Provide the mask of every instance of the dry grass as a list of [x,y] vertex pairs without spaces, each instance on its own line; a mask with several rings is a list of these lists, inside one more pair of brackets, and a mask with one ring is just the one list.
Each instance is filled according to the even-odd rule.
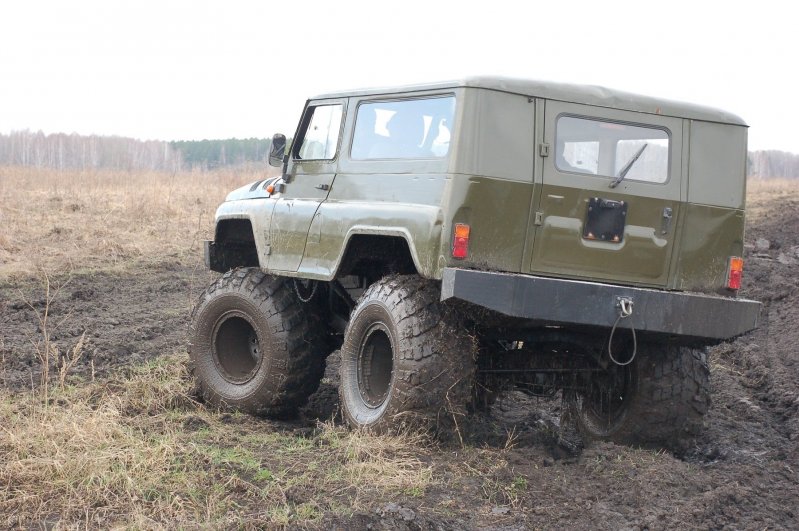
[[[318,524],[324,516],[367,511],[394,499],[423,498],[430,491],[472,492],[484,501],[468,511],[489,513],[496,504],[522,511],[539,478],[513,471],[513,433],[504,449],[461,448],[456,459],[438,459],[443,454],[416,435],[374,436],[327,423],[310,432],[283,424],[209,410],[193,401],[183,351],[105,380],[81,382],[69,375],[69,360],[80,355],[80,348],[66,353],[64,370],[45,375],[38,389],[18,394],[0,387],[0,527],[47,528],[245,528]],[[0,279],[29,278],[38,271],[56,273],[70,271],[126,270],[163,261],[191,264],[199,258],[198,242],[211,235],[213,211],[226,193],[263,175],[242,173],[151,174],[69,173],[0,168]],[[799,194],[795,181],[751,181],[748,196],[755,213],[776,197]],[[41,355],[58,357],[47,343],[47,322],[42,322]],[[433,509],[445,513],[461,506],[457,494]],[[571,499],[566,485],[564,499]]]
[[[25,526],[47,523],[82,522],[89,526],[119,523],[121,514],[128,513],[134,522],[144,517],[157,519],[177,500],[169,494],[172,489],[179,495],[173,472],[183,449],[173,441],[175,434],[166,429],[154,434],[151,426],[158,417],[126,417],[126,411],[133,406],[130,402],[96,384],[78,389],[53,390],[50,401],[42,401],[35,395],[20,397],[3,396],[1,414],[5,428],[0,436],[0,451],[4,456],[0,470],[0,480],[6,487],[0,493],[0,514],[5,515],[5,526]],[[158,369],[142,372],[131,380],[132,386],[141,389],[143,377],[149,381],[145,387],[171,396],[171,386],[158,381]],[[150,391],[144,397],[152,397],[156,394]]]
[[208,524],[221,527],[308,523],[328,513],[347,513],[365,509],[364,500],[389,499],[399,495],[421,495],[433,480],[431,467],[419,460],[431,451],[417,436],[374,436],[345,430],[330,423],[321,425],[311,434],[296,434],[250,417],[225,415],[206,410],[192,401],[183,356],[170,356],[133,370],[125,378],[51,390],[49,401],[43,401],[39,393],[13,396],[0,390],[0,526],[123,527],[195,526]]
[[313,433],[295,433],[289,425],[208,410],[192,400],[183,351],[109,379],[82,381],[68,373],[80,355],[83,337],[69,352],[59,352],[49,336],[56,325],[47,312],[69,274],[114,270],[124,271],[165,261],[192,264],[199,259],[198,241],[211,236],[213,212],[226,193],[264,174],[227,172],[177,174],[71,173],[0,167],[0,281],[38,281],[44,294],[44,309],[33,309],[41,337],[32,338],[34,363],[47,368],[58,358],[57,370],[42,372],[40,383],[24,394],[0,388],[0,527],[134,527],[257,527],[315,522],[325,515],[369,510],[374,500],[421,496],[433,481],[432,467],[423,461],[433,449],[416,435],[376,436],[347,430],[331,423],[319,425]]
[[166,260],[185,262],[197,259],[199,241],[212,236],[213,213],[228,191],[262,177],[264,173],[231,171],[185,173],[63,172],[25,168],[0,168],[0,278],[28,276],[35,270],[59,272],[133,267]]
[[747,182],[747,217],[752,221],[759,219],[762,214],[771,208],[770,206],[777,200],[783,200],[787,198],[799,199],[799,179],[754,179],[750,178]]

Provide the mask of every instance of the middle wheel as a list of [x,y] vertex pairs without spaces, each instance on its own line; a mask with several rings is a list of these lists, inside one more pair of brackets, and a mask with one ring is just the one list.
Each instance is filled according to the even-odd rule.
[[350,318],[341,352],[340,401],[345,419],[352,426],[381,432],[406,427],[419,428],[442,432],[451,428],[465,412],[471,398],[475,368],[476,342],[460,325],[455,312],[439,301],[440,295],[438,284],[418,277],[393,275],[382,279],[370,286],[360,299]]

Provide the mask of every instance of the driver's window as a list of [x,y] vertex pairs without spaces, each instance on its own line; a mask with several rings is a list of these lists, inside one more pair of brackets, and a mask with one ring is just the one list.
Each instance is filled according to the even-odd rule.
[[332,160],[337,153],[340,127],[342,119],[343,109],[342,104],[333,104],[331,105],[320,105],[311,108],[312,114],[302,135],[302,142],[296,153],[296,158],[306,160]]

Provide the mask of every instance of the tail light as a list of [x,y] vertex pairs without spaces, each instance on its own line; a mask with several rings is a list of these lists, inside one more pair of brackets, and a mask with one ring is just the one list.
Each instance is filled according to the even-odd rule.
[[733,290],[738,290],[741,286],[743,267],[743,258],[732,256],[729,260],[727,279],[726,287]]
[[470,228],[468,224],[456,223],[454,227],[454,233],[452,255],[454,258],[463,259],[467,257],[470,232]]

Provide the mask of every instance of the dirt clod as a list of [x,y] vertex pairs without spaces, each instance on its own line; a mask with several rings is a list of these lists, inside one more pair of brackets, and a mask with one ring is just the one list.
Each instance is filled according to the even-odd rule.
[[207,428],[209,427],[209,423],[203,419],[199,417],[195,416],[190,416],[184,420],[183,424],[183,428],[187,431],[196,431]]

